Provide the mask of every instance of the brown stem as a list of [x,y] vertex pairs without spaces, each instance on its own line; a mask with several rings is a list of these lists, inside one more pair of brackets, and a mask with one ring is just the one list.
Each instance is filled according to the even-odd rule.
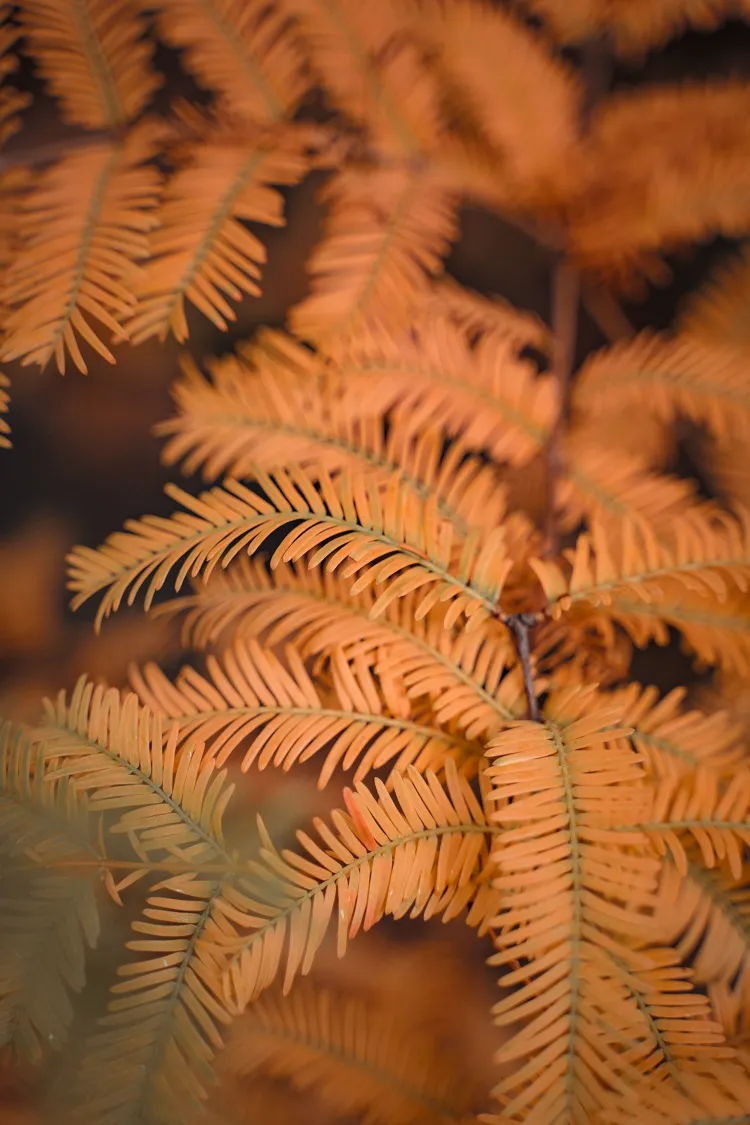
[[582,300],[587,312],[605,337],[611,343],[632,338],[635,334],[634,328],[613,295],[601,287],[588,286],[583,290]]
[[528,707],[528,718],[534,721],[541,721],[541,713],[534,686],[531,658],[530,632],[536,622],[536,615],[523,613],[511,615],[506,618],[506,623],[512,632],[523,674],[524,684]]

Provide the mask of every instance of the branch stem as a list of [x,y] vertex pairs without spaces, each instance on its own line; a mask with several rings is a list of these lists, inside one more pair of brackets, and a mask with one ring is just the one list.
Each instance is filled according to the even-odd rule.
[[541,721],[541,712],[534,685],[531,658],[530,632],[537,620],[536,615],[522,613],[508,616],[505,622],[512,633],[523,674],[524,686],[528,707],[528,718],[534,721]]

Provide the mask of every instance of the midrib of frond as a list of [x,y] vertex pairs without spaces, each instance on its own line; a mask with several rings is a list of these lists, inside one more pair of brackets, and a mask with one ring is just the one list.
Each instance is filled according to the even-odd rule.
[[695,610],[690,607],[684,607],[674,602],[661,602],[657,604],[629,601],[619,597],[614,597],[609,608],[635,616],[642,616],[658,619],[674,620],[689,625],[703,626],[709,628],[719,628],[744,633],[750,633],[750,616],[724,615],[720,613],[713,614],[704,610]]
[[444,386],[463,395],[469,395],[478,400],[478,410],[484,407],[499,413],[505,418],[508,423],[517,427],[541,447],[547,439],[548,433],[503,399],[494,396],[464,379],[451,376],[436,368],[405,365],[397,359],[392,363],[381,361],[376,362],[365,360],[356,365],[344,365],[339,369],[342,376],[350,378],[369,373],[381,374],[402,377],[404,386],[409,387],[409,379],[427,380]]
[[[686,876],[698,886],[730,924],[732,928],[741,939],[746,949],[750,952],[750,916],[745,919],[711,870],[688,861]],[[746,822],[743,827],[748,827]]]
[[658,1019],[653,1013],[645,998],[644,992],[633,983],[632,974],[623,960],[610,951],[609,958],[621,974],[621,978],[644,1018],[657,1049],[674,1079],[680,1086],[678,1074],[678,1064],[671,1052],[658,1025]]
[[574,1121],[577,1117],[573,1105],[573,1092],[575,1076],[577,1020],[582,982],[580,958],[582,922],[582,895],[585,884],[583,877],[578,835],[577,817],[573,785],[567,760],[567,749],[563,738],[557,726],[550,725],[561,773],[564,800],[568,822],[568,837],[570,845],[570,858],[572,915],[570,936],[571,962],[569,977],[569,989],[570,1003],[567,1061],[565,1073],[566,1095],[566,1120]]
[[634,741],[641,742],[661,753],[676,759],[691,769],[698,769],[702,762],[696,755],[684,750],[676,743],[668,739],[646,732],[636,726],[629,737]]
[[605,393],[609,390],[621,390],[624,383],[667,385],[690,395],[703,396],[707,398],[724,399],[729,403],[742,405],[746,408],[750,407],[750,395],[747,391],[735,390],[718,382],[706,382],[700,379],[686,378],[680,371],[641,369],[624,371],[619,368],[615,376],[604,379],[597,378],[595,385],[596,393]]
[[310,1035],[306,1036],[283,1025],[275,1025],[270,1028],[259,1022],[254,1025],[255,1034],[264,1038],[277,1039],[281,1042],[293,1044],[332,1058],[346,1067],[363,1072],[381,1086],[393,1089],[399,1096],[435,1115],[441,1121],[458,1123],[466,1120],[457,1108],[449,1103],[432,1097],[423,1089],[406,1082],[390,1070],[378,1066],[352,1051],[347,1051],[334,1045],[328,1040],[316,1038]]
[[[739,556],[717,557],[690,562],[677,562],[667,567],[647,568],[635,574],[627,574],[606,582],[597,582],[585,588],[562,595],[570,604],[588,600],[602,592],[615,591],[622,586],[637,585],[659,578],[671,578],[704,570],[744,567],[750,566],[750,556],[744,555]],[[550,603],[555,604],[560,598]],[[613,601],[612,605],[618,604]]]
[[68,0],[85,55],[89,63],[99,91],[107,126],[112,127],[122,123],[126,117],[109,64],[89,15],[86,5],[82,0]]
[[170,320],[180,299],[184,297],[195,278],[218,236],[222,226],[231,216],[231,211],[234,203],[252,175],[262,164],[267,154],[264,150],[252,154],[242,165],[232,183],[222,196],[213,218],[198,246],[190,264],[172,295],[172,299],[167,306],[166,321]]
[[51,346],[53,353],[58,345],[78,301],[82,284],[85,278],[86,268],[108,184],[109,179],[119,156],[117,148],[113,147],[104,166],[99,174],[84,223],[74,275],[65,309],[53,336]]
[[234,945],[230,966],[237,964],[242,954],[253,947],[258,941],[262,941],[267,932],[289,917],[318,895],[326,891],[330,885],[334,886],[353,871],[388,853],[392,853],[400,847],[426,839],[456,834],[468,835],[473,834],[497,834],[502,830],[497,826],[472,822],[440,826],[418,830],[398,837],[362,854],[295,898],[253,931],[252,935]]
[[240,34],[224,17],[222,13],[211,0],[199,0],[199,4],[207,14],[219,33],[231,55],[236,58],[252,86],[261,96],[272,120],[282,121],[286,115],[286,109],[278,99],[270,83],[250,51],[248,51]]
[[397,138],[407,156],[419,153],[421,149],[419,139],[399,110],[398,105],[381,79],[378,67],[373,63],[370,51],[359,40],[348,23],[336,0],[317,0],[318,4],[327,14],[340,33],[352,56],[357,58],[358,68],[365,81],[371,88],[373,104],[386,115]]

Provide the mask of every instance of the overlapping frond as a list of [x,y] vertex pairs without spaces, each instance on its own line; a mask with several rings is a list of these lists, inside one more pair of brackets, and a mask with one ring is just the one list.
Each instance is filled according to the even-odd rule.
[[44,365],[53,358],[59,370],[64,373],[67,355],[84,374],[88,368],[79,344],[83,340],[111,364],[115,358],[101,338],[104,329],[121,340],[128,336],[122,324],[134,306],[132,284],[137,265],[149,252],[148,232],[155,227],[160,178],[156,168],[146,162],[154,155],[153,132],[148,126],[131,131],[122,143],[97,143],[71,153],[39,174],[21,204],[17,231],[18,243],[0,290],[0,303],[8,309],[5,318],[5,336],[0,353],[4,360],[20,359],[22,363]]
[[638,1109],[633,1108],[632,1099],[615,1099],[601,1116],[602,1125],[705,1125],[747,1125],[750,1120],[746,1107],[750,1102],[750,1080],[746,1068],[734,1062],[717,1061],[681,1069],[678,1083],[665,1081],[661,1075],[653,1082],[640,1084]]
[[565,43],[580,42],[606,34],[618,52],[624,55],[638,55],[649,49],[654,49],[691,27],[703,31],[711,31],[725,19],[734,15],[737,7],[735,0],[661,0],[657,5],[648,0],[616,0],[612,3],[603,4],[600,0],[567,0],[563,5],[557,0],[519,0],[520,6],[542,17],[546,27]]
[[469,337],[449,319],[417,318],[408,333],[372,333],[351,341],[340,361],[341,372],[351,381],[351,409],[360,412],[392,409],[395,405],[405,412],[414,428],[438,427],[470,449],[484,451],[496,461],[522,465],[531,460],[544,446],[557,410],[554,378],[537,375],[529,362],[520,359],[513,341],[490,332],[472,347]]
[[433,277],[442,272],[443,260],[458,232],[456,214],[457,202],[439,174],[428,165],[424,167],[344,167],[327,182],[320,196],[329,206],[323,237],[306,263],[312,278],[312,293],[290,311],[290,324],[294,332],[332,354],[337,354],[349,335],[365,330],[400,329],[408,326]]
[[294,16],[307,47],[312,68],[334,106],[367,130],[370,141],[383,152],[404,157],[417,157],[434,148],[442,133],[439,92],[435,78],[424,65],[419,48],[406,36],[401,0],[379,0],[377,5],[362,4],[357,0],[283,0],[283,10]]
[[[0,1046],[8,1045],[37,1063],[46,1049],[60,1049],[74,1014],[69,992],[81,990],[85,982],[84,963],[86,946],[95,947],[99,933],[99,916],[94,887],[104,871],[95,861],[103,859],[89,826],[86,803],[66,781],[57,782],[47,779],[39,751],[28,738],[5,723],[0,732],[0,850],[4,866],[0,878],[0,907],[4,924],[0,936]],[[88,870],[65,870],[65,860],[88,859]]]
[[486,861],[488,824],[470,786],[447,761],[444,787],[433,773],[421,775],[411,767],[405,774],[395,771],[390,778],[392,793],[376,778],[374,794],[361,783],[344,791],[348,813],[332,812],[330,825],[318,818],[314,821],[318,842],[302,831],[297,833],[301,848],[299,854],[286,849],[279,854],[268,839],[254,868],[253,886],[242,893],[227,887],[218,907],[223,920],[212,926],[206,936],[232,958],[225,973],[225,992],[233,1010],[242,1011],[283,972],[283,991],[287,994],[297,974],[308,973],[334,913],[337,919],[337,950],[342,956],[349,940],[387,915],[429,918],[440,914],[446,920],[461,913],[471,903],[467,921],[480,924],[492,911],[495,895],[479,878]]
[[144,36],[145,27],[140,4],[125,0],[114,5],[108,0],[25,0],[18,11],[26,46],[42,76],[52,90],[67,121],[93,129],[114,127],[135,120],[160,82],[151,67],[152,47]]
[[460,763],[477,761],[482,751],[459,734],[387,713],[365,661],[346,662],[335,650],[332,665],[334,699],[323,701],[295,649],[287,645],[284,663],[272,652],[252,641],[235,644],[219,661],[211,655],[207,659],[208,679],[189,667],[183,668],[173,684],[153,663],[132,677],[140,699],[178,722],[181,738],[193,737],[208,743],[211,755],[220,767],[239,746],[244,751],[240,768],[246,773],[254,764],[261,770],[270,765],[287,769],[320,753],[324,758],[318,782],[323,788],[339,765],[346,770],[356,766],[354,781],[392,762],[399,771],[413,764],[419,771],[440,769],[449,757]]
[[133,288],[137,306],[127,324],[133,344],[157,336],[163,340],[170,331],[181,343],[189,336],[185,305],[187,301],[224,331],[237,315],[230,301],[238,302],[245,293],[258,295],[262,264],[267,260],[265,246],[242,222],[252,221],[274,226],[283,225],[283,197],[271,186],[297,183],[308,169],[309,132],[282,125],[274,130],[214,126],[214,134],[201,138],[192,149],[188,161],[169,179],[160,210],[160,224],[152,239],[148,263]]
[[638,88],[607,99],[597,111],[581,163],[583,171],[581,188],[570,196],[570,233],[573,251],[584,265],[616,274],[619,267],[660,249],[715,236],[744,236],[750,224],[748,144],[750,140],[750,85],[736,78],[720,82]]
[[549,348],[549,332],[543,322],[533,312],[518,309],[498,295],[485,296],[468,289],[447,276],[433,284],[424,305],[424,315],[426,319],[445,318],[452,321],[471,337],[486,334],[496,334],[511,341],[520,349],[526,346],[533,346],[541,350]]
[[408,718],[413,701],[428,697],[437,723],[455,723],[469,741],[488,736],[517,714],[525,702],[521,677],[509,632],[493,620],[473,631],[446,629],[437,610],[416,621],[415,610],[419,595],[408,595],[389,604],[384,613],[374,621],[370,615],[376,596],[371,589],[352,595],[349,584],[338,575],[282,564],[270,573],[262,562],[243,558],[223,573],[215,573],[209,582],[198,587],[194,595],[157,607],[156,613],[187,612],[183,628],[185,646],[214,647],[229,629],[239,641],[261,636],[268,647],[291,641],[303,657],[316,657],[316,669],[336,651],[347,661],[372,666],[390,714]]
[[580,90],[572,71],[550,55],[537,34],[506,11],[481,0],[428,0],[415,6],[414,31],[426,41],[434,64],[449,84],[451,95],[466,104],[479,128],[499,155],[499,175],[508,179],[518,191],[522,186],[528,206],[530,193],[550,188],[560,179],[577,141]]
[[317,1093],[333,1111],[344,1116],[354,1116],[365,1125],[434,1125],[462,1120],[467,1110],[467,1093],[454,1065],[431,1042],[423,1042],[424,1029],[400,1023],[394,1016],[357,996],[329,992],[301,980],[287,998],[265,992],[234,1025],[221,1061],[224,1073],[247,1076],[266,1073],[289,1080],[297,1087]]
[[[637,831],[618,833],[618,806],[625,801],[633,808],[646,799],[639,756],[627,740],[627,728],[620,725],[622,708],[600,700],[588,689],[575,687],[550,699],[544,723],[520,722],[489,743],[492,812],[489,819],[500,827],[492,857],[499,874],[492,880],[501,897],[492,963],[513,967],[521,957],[526,963],[501,977],[501,986],[512,990],[494,1009],[495,1020],[504,1025],[523,1023],[496,1055],[508,1072],[495,1091],[503,1103],[503,1121],[580,1123],[607,1106],[613,1094],[632,1099],[634,1110],[641,1078],[665,1060],[662,1043],[642,1004],[642,988],[628,978],[664,965],[635,950],[644,937],[656,900],[658,862],[648,855],[645,836]],[[693,1052],[710,1051],[722,1042],[720,1030],[707,1019],[707,1007],[698,997],[681,1025]]]
[[747,310],[750,305],[750,244],[746,243],[729,259],[723,261],[705,285],[686,300],[678,321],[678,329],[684,334],[694,336],[711,344],[717,344],[736,349],[746,353],[750,350],[750,315]]
[[486,536],[474,531],[464,541],[454,535],[450,522],[438,518],[433,501],[424,502],[395,475],[383,490],[367,476],[344,474],[334,482],[320,469],[316,485],[305,472],[293,468],[270,475],[257,470],[253,477],[269,499],[232,480],[195,498],[172,485],[167,493],[182,502],[184,509],[171,518],[149,517],[126,523],[126,531],[111,535],[98,551],[79,546],[69,556],[69,587],[76,592],[75,606],[100,591],[105,591],[97,613],[98,622],[118,608],[126,593],[129,605],[144,585],[146,608],[174,568],[180,566],[173,584],[178,591],[187,576],[209,576],[217,564],[227,565],[241,550],[250,554],[263,545],[275,531],[282,533],[271,558],[271,566],[308,557],[309,568],[325,563],[327,572],[341,567],[343,577],[352,579],[352,592],[376,586],[383,588],[370,613],[376,618],[391,601],[420,589],[423,594],[415,610],[420,618],[439,603],[446,606],[446,626],[463,614],[474,627],[496,611],[497,601],[513,562],[504,550],[504,530],[501,526]]
[[290,119],[311,84],[305,72],[303,51],[287,14],[272,7],[263,0],[158,0],[158,30],[161,37],[172,46],[182,49],[187,66],[203,85],[218,92],[226,109],[256,121],[277,122]]
[[584,364],[574,390],[573,404],[581,413],[634,404],[646,406],[667,422],[672,422],[680,413],[706,426],[719,439],[733,436],[746,437],[750,429],[750,379],[745,358],[733,351],[692,336],[663,337],[643,332],[637,338],[596,353]]

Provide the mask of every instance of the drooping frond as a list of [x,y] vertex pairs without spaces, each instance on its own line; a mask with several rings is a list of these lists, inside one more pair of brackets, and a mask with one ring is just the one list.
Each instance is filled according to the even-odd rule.
[[290,311],[291,330],[331,354],[338,354],[349,335],[365,330],[407,328],[428,290],[430,278],[440,274],[451,243],[457,236],[456,201],[440,174],[427,167],[366,167],[348,166],[329,179],[320,196],[329,205],[323,238],[306,263],[312,278],[312,293]]
[[320,753],[325,757],[318,776],[321,789],[339,766],[347,770],[356,765],[354,781],[394,761],[398,771],[413,765],[421,771],[441,769],[449,757],[461,764],[478,760],[481,751],[459,735],[405,718],[394,717],[385,711],[376,685],[364,661],[348,663],[336,652],[332,663],[334,699],[323,701],[294,648],[287,645],[284,662],[251,640],[246,644],[236,643],[219,661],[211,655],[207,659],[208,679],[189,667],[184,667],[173,684],[153,663],[131,677],[140,699],[178,722],[181,738],[193,737],[208,743],[211,755],[221,767],[238,746],[244,750],[240,768],[246,773],[254,764],[261,770],[270,765],[287,769]]
[[0,448],[8,449],[12,447],[12,443],[10,439],[10,427],[4,415],[7,414],[9,407],[9,395],[7,390],[10,386],[10,382],[4,373],[0,372]]
[[685,689],[678,688],[661,697],[658,688],[632,683],[614,692],[614,700],[623,707],[622,718],[624,725],[632,728],[631,741],[644,756],[650,773],[657,779],[672,779],[694,775],[699,770],[729,777],[741,764],[749,762],[741,725],[733,721],[726,712],[716,711],[710,714],[684,706]]
[[678,328],[683,334],[696,337],[708,343],[737,349],[746,354],[750,348],[750,243],[745,243],[738,253],[722,263],[706,284],[686,301],[678,321]]
[[717,236],[744,236],[750,223],[748,146],[750,142],[750,85],[736,78],[720,82],[673,86],[644,86],[607,98],[597,110],[581,164],[584,170],[580,189],[572,194],[570,205],[570,233],[573,251],[585,266],[617,274],[618,266],[660,249]]
[[266,248],[242,221],[254,221],[277,227],[283,225],[283,197],[271,185],[296,184],[307,171],[309,132],[288,126],[270,130],[214,126],[214,130],[192,147],[189,159],[167,183],[160,212],[160,225],[152,239],[149,261],[133,288],[137,305],[127,325],[134,345],[155,336],[163,340],[171,331],[181,343],[189,336],[185,305],[189,302],[223,331],[237,316],[230,301],[238,302],[245,293],[259,295],[260,266],[266,261]]
[[554,186],[577,143],[579,89],[573,73],[550,55],[537,35],[511,14],[483,0],[428,0],[416,6],[413,25],[416,33],[426,41],[434,64],[451,86],[451,95],[466,104],[480,129],[499,155],[498,175],[508,180],[526,195]]
[[[10,1046],[37,1063],[46,1049],[61,1047],[74,1014],[69,992],[83,988],[85,948],[95,946],[99,935],[99,918],[94,886],[104,873],[95,860],[103,860],[88,824],[86,803],[66,781],[55,782],[46,776],[39,752],[27,737],[5,724],[0,730],[0,853],[3,865],[0,877],[0,906],[3,924],[0,936],[0,1046]],[[64,863],[82,856],[89,861],[88,871],[65,871]]]
[[177,727],[166,729],[162,716],[142,706],[133,692],[124,697],[115,689],[106,689],[81,677],[69,699],[62,692],[55,702],[45,701],[45,718],[38,731],[45,757],[54,761],[49,773],[50,778],[71,778],[77,790],[89,793],[88,810],[116,815],[109,830],[127,837],[147,870],[149,859],[166,855],[199,865],[222,853],[222,816],[233,789],[226,781],[226,771],[217,771],[215,761],[195,740],[186,739],[178,749]]
[[697,503],[696,490],[691,482],[682,478],[650,471],[641,458],[611,448],[605,444],[592,443],[574,438],[564,443],[561,452],[563,466],[556,494],[557,503],[561,511],[561,527],[576,528],[582,520],[595,521],[605,527],[615,537],[622,521],[644,522],[658,534],[661,529],[669,529],[673,521],[694,507]]
[[301,980],[287,998],[265,992],[234,1025],[222,1058],[222,1072],[240,1076],[267,1074],[286,1079],[302,1090],[313,1090],[338,1116],[354,1117],[364,1125],[443,1125],[462,1121],[468,1110],[467,1093],[455,1066],[433,1043],[424,1042],[424,1028],[402,1024],[391,1014],[359,997],[329,992]]
[[67,354],[84,374],[88,369],[79,345],[83,340],[105,359],[114,364],[114,357],[99,335],[105,329],[121,340],[128,335],[121,324],[134,305],[131,286],[136,265],[149,251],[147,233],[154,228],[160,180],[157,170],[146,163],[154,154],[153,137],[148,126],[131,131],[122,143],[99,143],[71,153],[38,175],[22,202],[18,223],[18,248],[3,279],[0,303],[8,308],[4,325],[6,334],[0,352],[3,360],[20,359],[22,363],[44,365],[52,358],[64,373]]
[[319,841],[299,831],[300,852],[276,851],[268,839],[254,868],[254,884],[245,894],[226,887],[219,909],[222,924],[212,925],[206,936],[232,958],[225,973],[225,991],[233,1010],[240,1012],[283,972],[283,990],[286,995],[298,973],[308,973],[335,909],[340,957],[349,940],[387,915],[431,918],[441,913],[446,921],[472,904],[467,921],[481,923],[494,907],[493,891],[477,881],[486,862],[488,824],[470,786],[447,761],[444,787],[432,772],[423,776],[411,767],[405,774],[395,771],[390,778],[392,793],[376,778],[374,795],[361,783],[344,791],[348,814],[338,811],[331,814],[331,826],[317,818],[314,822]]
[[424,593],[415,611],[421,617],[439,603],[446,605],[446,626],[465,613],[468,624],[476,626],[493,612],[512,564],[504,549],[504,531],[501,526],[487,536],[473,532],[464,542],[454,536],[450,523],[438,518],[433,501],[424,502],[395,475],[383,489],[365,476],[344,474],[334,482],[321,470],[316,484],[295,467],[269,475],[257,470],[254,477],[269,499],[232,480],[195,498],[173,486],[167,486],[167,494],[181,501],[185,509],[169,519],[149,517],[127,523],[125,531],[111,535],[98,551],[79,546],[69,556],[69,587],[76,592],[75,606],[104,589],[97,615],[97,623],[117,609],[126,593],[130,605],[144,583],[146,609],[173,569],[180,566],[173,585],[177,591],[188,576],[208,576],[217,564],[227,565],[241,550],[251,555],[275,532],[283,532],[271,558],[271,566],[307,557],[310,568],[325,562],[327,572],[342,566],[342,577],[352,579],[352,591],[383,586],[370,612],[376,618],[391,601],[419,589]]
[[349,584],[338,575],[282,564],[270,573],[260,561],[241,558],[224,573],[218,572],[192,596],[157,607],[157,614],[187,611],[182,634],[186,647],[213,648],[229,629],[239,641],[261,636],[269,647],[292,641],[302,657],[328,657],[337,649],[348,660],[364,660],[373,667],[390,713],[408,718],[411,700],[429,697],[437,723],[452,722],[472,741],[495,732],[524,705],[523,688],[508,630],[492,620],[474,631],[444,629],[440,613],[435,611],[416,621],[415,610],[419,595],[408,595],[391,603],[376,621],[370,615],[376,594],[369,589],[352,596]]
[[649,0],[615,0],[605,4],[598,0],[565,0],[564,4],[556,0],[517,0],[519,6],[542,17],[545,26],[565,43],[580,42],[606,35],[619,54],[626,55],[639,55],[650,49],[656,49],[671,38],[679,36],[690,27],[703,31],[713,30],[722,20],[734,16],[737,6],[734,0],[661,0],[656,5]]
[[203,85],[218,92],[227,111],[256,121],[279,122],[291,118],[295,109],[309,88],[309,80],[305,73],[303,52],[286,13],[273,9],[263,0],[158,0],[158,30],[161,37],[172,46],[183,50],[188,68]]
[[160,82],[150,67],[152,49],[145,36],[141,5],[130,0],[121,0],[115,6],[108,0],[23,0],[19,14],[27,49],[44,79],[52,90],[67,121],[93,129],[114,127],[135,120]]
[[573,404],[582,414],[631,404],[646,407],[667,422],[673,422],[680,413],[706,426],[720,440],[734,435],[746,437],[750,430],[750,379],[745,358],[729,350],[690,336],[667,338],[643,332],[639,337],[598,352],[584,364],[573,393]]
[[544,446],[556,413],[555,380],[549,376],[537,376],[531,364],[519,358],[513,342],[495,333],[486,334],[473,348],[468,336],[448,319],[418,318],[406,335],[378,333],[351,342],[340,363],[341,372],[351,383],[351,408],[360,413],[391,409],[396,406],[406,413],[414,428],[433,427],[442,429],[469,449],[484,451],[496,461],[521,465],[531,460]]
[[541,621],[533,634],[532,656],[540,675],[553,687],[558,689],[581,683],[595,683],[604,688],[618,683],[627,677],[631,665],[633,645],[627,634],[616,627],[613,620],[582,605],[574,606],[561,618]]
[[417,157],[434,148],[443,132],[436,79],[424,65],[420,52],[404,33],[405,29],[401,0],[379,0],[377,5],[362,4],[359,0],[283,0],[283,9],[294,16],[307,47],[313,69],[334,106],[367,130],[370,139],[381,151],[403,157]]
[[[653,1069],[653,1054],[660,1046],[620,967],[649,968],[649,961],[631,947],[646,935],[657,888],[658,863],[648,855],[645,836],[637,831],[618,833],[620,803],[631,809],[647,799],[638,756],[627,740],[627,728],[619,725],[622,708],[597,700],[590,689],[575,687],[551,699],[544,723],[521,722],[496,737],[489,745],[491,791],[488,800],[496,806],[489,819],[500,828],[492,858],[499,871],[493,882],[500,896],[494,964],[514,966],[521,957],[526,963],[501,977],[501,986],[512,991],[493,1009],[500,1025],[524,1024],[498,1052],[497,1061],[508,1070],[495,1092],[503,1102],[503,1120],[541,1124],[553,1121],[566,1125],[586,1121],[616,1093],[634,1098],[644,1071]],[[686,1024],[695,1051],[708,1050],[722,1038],[711,1023],[690,1020]]]
[[178,406],[178,415],[159,425],[157,433],[171,435],[161,457],[168,466],[181,461],[186,474],[202,468],[204,479],[212,479],[225,472],[240,480],[255,467],[273,471],[294,462],[310,474],[321,466],[333,475],[346,469],[368,473],[375,479],[385,479],[397,472],[424,499],[434,495],[440,517],[450,520],[463,536],[473,525],[490,531],[502,521],[505,493],[495,468],[467,455],[456,442],[445,451],[441,432],[415,429],[403,414],[386,418],[372,412],[355,419],[348,410],[340,413],[335,406],[340,392],[346,391],[346,381],[335,377],[315,382],[293,371],[278,367],[271,371],[253,370],[246,361],[253,353],[248,348],[244,358],[231,355],[211,364],[212,380],[207,381],[189,356],[182,359],[183,378],[172,391]]
[[498,335],[509,340],[520,349],[529,345],[545,351],[549,346],[549,332],[543,322],[533,313],[515,308],[511,303],[496,295],[485,296],[468,289],[447,276],[433,284],[424,305],[425,320],[446,318],[471,337],[485,334]]

